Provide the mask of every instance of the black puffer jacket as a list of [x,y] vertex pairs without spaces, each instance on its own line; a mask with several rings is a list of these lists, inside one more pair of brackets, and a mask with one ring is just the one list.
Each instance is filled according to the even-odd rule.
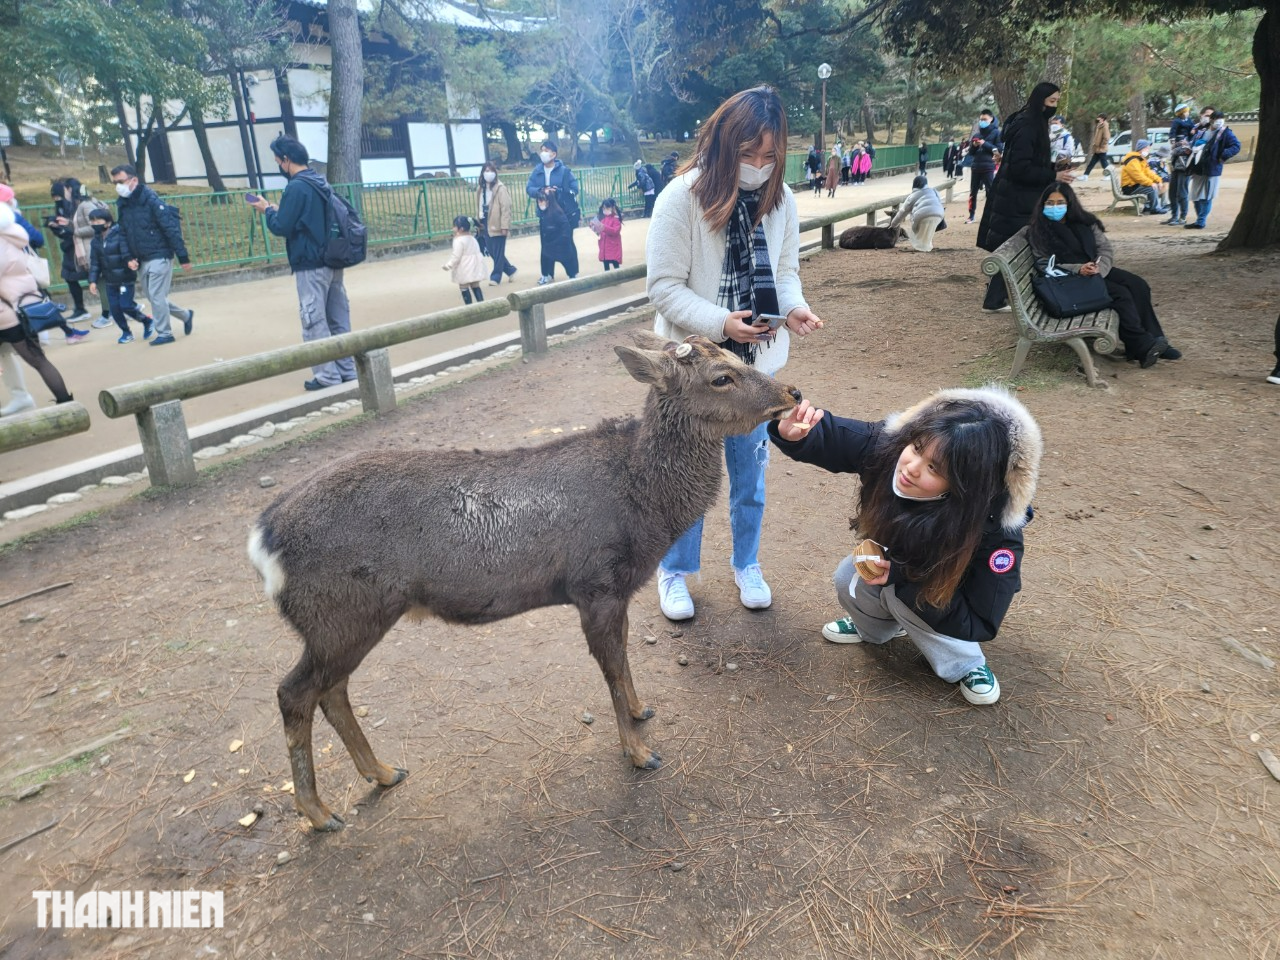
[[94,284],[117,285],[130,284],[136,282],[136,272],[128,266],[132,257],[123,232],[117,224],[103,234],[96,234],[91,243],[91,254],[89,276],[89,281]]
[[983,212],[977,239],[977,246],[988,251],[993,251],[1028,223],[1045,187],[1056,179],[1056,171],[1052,160],[1048,132],[1048,119],[1040,114],[1031,113],[1024,109],[1010,118],[1004,132],[1001,163]]
[[140,262],[157,259],[169,260],[176,256],[180,264],[188,264],[190,260],[176,217],[170,216],[163,201],[152,189],[140,183],[131,195],[118,199],[118,225],[123,232],[132,257]]
[[1043,446],[1039,427],[1024,406],[1005,390],[995,387],[942,390],[907,410],[876,424],[827,414],[803,439],[793,442],[781,439],[775,422],[769,424],[768,434],[779,450],[794,460],[814,464],[834,473],[862,473],[870,456],[885,437],[905,432],[904,428],[916,419],[931,414],[944,405],[960,402],[980,406],[1007,427],[1011,453],[1005,476],[1005,493],[986,520],[979,541],[960,584],[946,608],[931,607],[921,596],[921,584],[905,579],[899,566],[891,565],[888,583],[894,587],[895,595],[938,633],[979,643],[994,639],[1015,594],[1020,590],[1024,547],[1023,528],[1032,516],[1031,508]]

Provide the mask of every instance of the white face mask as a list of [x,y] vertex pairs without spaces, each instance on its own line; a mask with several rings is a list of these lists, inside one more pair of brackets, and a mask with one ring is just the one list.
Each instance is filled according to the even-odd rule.
[[115,183],[115,189],[118,195],[122,198],[126,198],[130,196],[134,189],[127,184],[129,183]]
[[763,167],[756,167],[744,162],[740,162],[738,183],[740,188],[746,190],[755,190],[762,186],[769,181],[775,166],[773,162],[766,163]]
[[1222,129],[1225,125],[1225,119],[1218,119],[1213,121],[1211,125],[1213,129],[1217,130]]
[[489,183],[493,183],[496,179],[496,173],[493,171],[485,171],[483,175],[485,181]]
[[550,151],[545,150],[540,151],[539,156],[543,164],[550,164],[552,161],[554,156]]
[[1050,129],[1052,133],[1056,135],[1062,131],[1063,127],[1059,124],[1051,124]]
[[893,492],[898,497],[902,499],[917,502],[929,502],[944,499],[949,495],[949,491],[933,497],[915,497],[907,495],[899,489],[897,482],[897,475],[896,471],[891,482]]

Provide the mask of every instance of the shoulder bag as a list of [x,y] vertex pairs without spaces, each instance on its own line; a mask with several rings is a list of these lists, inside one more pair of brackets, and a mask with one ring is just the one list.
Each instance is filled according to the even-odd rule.
[[30,338],[46,330],[59,326],[63,323],[63,306],[52,301],[43,291],[38,298],[19,303],[15,309],[21,323]]
[[1032,286],[1046,313],[1055,318],[1061,319],[1098,311],[1111,306],[1112,298],[1108,292],[1104,278],[1097,274],[1089,276],[1068,273],[1055,266],[1056,258],[1051,256],[1042,274],[1032,273]]

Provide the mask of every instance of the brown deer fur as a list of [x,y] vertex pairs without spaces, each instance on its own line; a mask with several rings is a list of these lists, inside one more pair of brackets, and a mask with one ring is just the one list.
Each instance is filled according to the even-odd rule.
[[628,602],[679,536],[712,505],[720,487],[723,437],[743,433],[792,409],[800,395],[700,336],[679,345],[642,332],[635,347],[614,348],[633,377],[651,386],[641,419],[606,420],[594,429],[537,447],[490,452],[377,452],[345,457],[304,480],[265,509],[250,535],[249,552],[271,598],[304,641],[301,658],[277,688],[299,810],[319,830],[339,830],[344,823],[317,796],[312,751],[312,720],[317,704],[341,737],[361,775],[386,787],[408,775],[377,760],[350,708],[347,681],[371,649],[407,613],[434,615],[449,623],[482,624],[548,605],[576,605],[589,649],[602,669],[613,701],[623,750],[637,768],[658,768],[662,760],[641,738],[637,723],[654,715],[634,691],[627,658]]

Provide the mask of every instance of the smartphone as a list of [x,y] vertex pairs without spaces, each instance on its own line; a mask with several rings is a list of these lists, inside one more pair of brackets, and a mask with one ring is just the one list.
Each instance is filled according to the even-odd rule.
[[764,323],[768,325],[768,331],[757,334],[757,338],[762,339],[770,339],[776,336],[776,329],[786,321],[785,316],[762,313],[756,316],[753,321],[754,324]]
[[253,193],[246,193],[244,197],[245,202],[251,204],[257,203],[261,198],[257,195]]

